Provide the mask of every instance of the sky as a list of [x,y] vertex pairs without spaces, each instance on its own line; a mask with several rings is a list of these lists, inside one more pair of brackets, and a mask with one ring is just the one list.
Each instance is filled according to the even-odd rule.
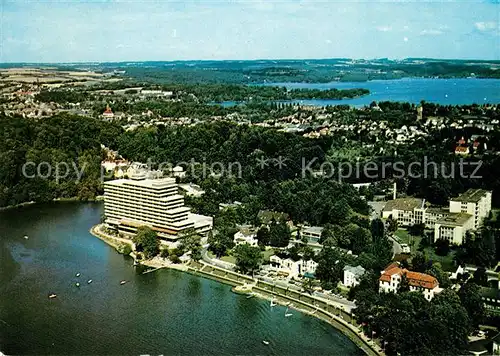
[[183,60],[333,58],[387,58],[396,59],[412,57],[469,59],[500,59],[500,0],[481,1],[477,0],[404,1],[310,0],[118,0],[0,0],[0,62],[99,62],[114,61]]

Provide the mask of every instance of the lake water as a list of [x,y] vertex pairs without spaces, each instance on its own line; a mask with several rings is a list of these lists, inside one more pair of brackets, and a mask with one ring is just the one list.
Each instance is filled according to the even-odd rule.
[[[358,107],[368,105],[373,101],[387,101],[408,102],[418,104],[422,100],[447,105],[456,105],[492,103],[496,104],[500,103],[500,79],[475,79],[471,78],[457,79],[406,78],[397,80],[377,80],[365,82],[343,82],[321,83],[267,83],[262,85],[271,86],[283,86],[289,88],[319,89],[323,90],[333,88],[342,89],[365,88],[370,90],[370,94],[359,98],[339,100],[299,100],[293,101],[304,105],[320,106],[345,104]],[[233,106],[235,102],[225,102],[222,106]]]
[[[143,275],[132,266],[132,260],[120,255],[102,241],[89,234],[88,229],[99,221],[103,210],[101,203],[68,203],[39,204],[0,213],[0,350],[7,354],[43,355],[99,355],[181,354],[185,355],[232,354],[248,355],[261,354],[288,355],[359,355],[363,354],[351,341],[327,323],[297,312],[290,318],[284,318],[284,307],[270,308],[268,302],[231,293],[229,286],[177,271],[161,270]],[[57,298],[49,300],[48,293],[57,293]],[[271,345],[265,346],[261,340],[269,340]],[[121,287],[120,280],[130,281]],[[81,287],[74,286],[79,281]]]

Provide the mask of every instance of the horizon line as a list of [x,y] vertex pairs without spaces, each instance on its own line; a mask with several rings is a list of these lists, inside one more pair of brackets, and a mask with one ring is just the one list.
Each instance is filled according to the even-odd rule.
[[420,60],[449,61],[458,61],[465,62],[469,61],[478,62],[500,62],[500,59],[485,59],[471,58],[467,59],[461,58],[448,58],[426,57],[416,57],[394,58],[383,57],[365,58],[333,57],[327,57],[323,58],[267,58],[245,59],[187,59],[165,60],[131,60],[109,61],[73,61],[51,62],[26,62],[20,61],[4,62],[0,62],[0,65],[9,65],[16,64],[33,65],[50,64],[54,65],[69,64],[94,64],[92,65],[115,63],[138,63],[171,62],[244,62],[267,61],[314,61],[337,60],[371,61],[378,61],[382,60],[395,61]]

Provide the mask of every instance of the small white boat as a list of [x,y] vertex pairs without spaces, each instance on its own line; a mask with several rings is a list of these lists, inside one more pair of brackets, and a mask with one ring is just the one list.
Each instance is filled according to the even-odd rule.
[[287,313],[286,312],[285,317],[289,317],[293,315],[292,313]]
[[269,341],[264,340],[262,341],[265,345],[269,345]]
[[80,284],[78,283],[74,284],[77,286],[75,287],[80,287]]
[[277,304],[274,302],[274,297],[273,297],[270,302],[270,306],[273,307]]
[[57,296],[57,295],[53,293],[48,296],[50,300],[51,299],[58,297]]
[[89,279],[91,280],[88,280],[87,284],[88,282],[88,284],[92,283],[92,279]]
[[123,279],[120,283],[120,285],[123,285],[128,282],[124,280]]
[[245,298],[248,299],[254,297],[254,294],[250,294]]
[[24,237],[24,239],[28,239],[29,238],[26,234]]
[[78,273],[77,272],[76,277],[78,277],[82,274]]

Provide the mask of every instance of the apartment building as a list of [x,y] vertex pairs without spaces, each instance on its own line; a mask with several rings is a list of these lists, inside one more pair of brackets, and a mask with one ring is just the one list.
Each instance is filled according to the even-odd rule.
[[481,224],[483,219],[488,216],[491,210],[491,204],[492,192],[480,189],[470,189],[456,198],[450,199],[450,213],[466,213],[473,216],[474,228],[477,229]]
[[472,215],[465,213],[450,213],[436,222],[434,228],[434,242],[438,239],[443,239],[447,240],[452,244],[461,245],[464,241],[466,232],[475,228],[474,225],[474,219]]
[[393,293],[397,293],[403,276],[406,276],[410,291],[420,291],[429,302],[433,297],[442,290],[439,286],[439,284],[436,278],[430,275],[400,268],[399,263],[392,263],[383,270],[379,279],[379,292]]
[[124,234],[134,234],[138,227],[147,225],[157,232],[159,237],[174,242],[179,238],[179,233],[187,229],[193,228],[203,235],[212,229],[213,221],[212,217],[204,216],[190,213],[190,209],[184,205],[184,197],[178,193],[178,187],[174,178],[146,179],[144,175],[139,174],[127,179],[119,179],[104,183],[104,195],[106,224]]

